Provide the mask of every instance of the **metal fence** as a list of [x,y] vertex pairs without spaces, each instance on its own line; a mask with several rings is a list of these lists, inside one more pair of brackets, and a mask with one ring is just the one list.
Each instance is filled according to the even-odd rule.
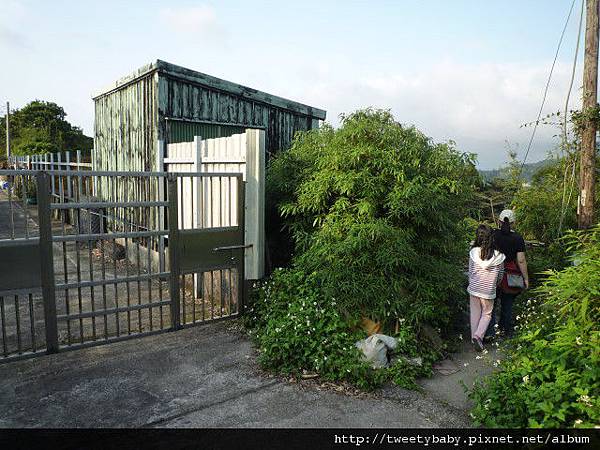
[[35,170],[72,170],[76,171],[91,170],[92,167],[90,151],[83,152],[78,150],[74,152],[67,151],[63,152],[51,153],[32,155],[13,156],[9,157],[9,164],[16,169]]
[[[0,323],[1,333],[0,360],[6,361],[158,333],[238,315],[243,307],[244,253],[244,184],[241,174],[223,173],[181,174],[56,170],[52,171],[6,170],[0,172],[2,187],[0,191]],[[203,178],[214,180],[229,188],[238,200],[236,219],[226,227],[185,228],[184,216],[196,216],[193,199],[188,200],[180,193]],[[123,192],[123,198],[107,201],[106,189]],[[223,208],[223,202],[211,199],[212,207]],[[156,192],[158,200],[145,200],[150,192]],[[128,189],[117,189],[126,183]]]

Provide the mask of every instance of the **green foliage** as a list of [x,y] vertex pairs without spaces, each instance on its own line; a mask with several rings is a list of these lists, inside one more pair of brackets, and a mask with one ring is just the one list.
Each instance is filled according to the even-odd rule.
[[[364,388],[372,388],[389,379],[405,387],[415,387],[415,377],[430,374],[432,362],[439,356],[417,333],[423,322],[439,326],[448,323],[464,298],[462,264],[468,246],[464,219],[475,185],[481,182],[473,163],[473,156],[458,152],[451,144],[435,144],[413,127],[401,126],[388,111],[366,109],[343,117],[339,130],[326,125],[319,129],[297,134],[291,149],[281,153],[270,163],[267,175],[268,202],[277,205],[296,250],[290,268],[276,271],[266,285],[261,287],[248,323],[260,349],[262,366],[278,372],[297,375],[306,369],[330,380],[345,380]],[[354,343],[367,336],[356,326],[364,316],[383,322],[385,334],[392,334],[392,324],[398,323],[399,356],[391,368],[375,370],[366,365]],[[420,356],[420,365],[409,360]]]
[[[350,382],[360,388],[370,390],[389,380],[405,388],[417,388],[414,378],[431,374],[431,363],[439,356],[433,350],[425,351],[417,341],[415,330],[404,322],[395,337],[399,340],[396,352],[402,355],[393,365],[386,369],[374,369],[361,360],[361,355],[354,342],[366,337],[366,333],[359,329],[356,322],[339,313],[335,298],[323,296],[318,281],[314,275],[308,276],[298,269],[277,269],[269,279],[254,289],[255,298],[252,306],[244,317],[245,323],[260,350],[259,361],[263,367],[281,374],[300,376],[305,372],[316,373],[325,380]],[[422,356],[422,365],[410,364],[407,358]]]
[[[84,135],[80,128],[72,125],[66,120],[66,114],[63,108],[54,103],[35,100],[19,110],[12,111],[10,118],[11,144],[14,155],[27,155],[74,150],[87,150],[93,148],[93,139]],[[6,130],[5,118],[0,118],[0,150],[5,154]]]
[[515,194],[512,204],[518,219],[519,230],[525,238],[550,243],[559,237],[559,231],[576,228],[576,218],[577,188],[571,179],[572,171],[572,162],[571,158],[552,159],[552,163],[548,165],[535,174],[530,185],[522,188]]
[[21,155],[31,155],[51,153],[59,152],[59,148],[52,143],[48,142],[38,141],[25,141],[21,140],[19,144],[15,146],[14,154]]
[[337,130],[327,126],[298,135],[289,151],[282,152],[271,164],[269,178],[271,195],[280,203],[280,210],[295,242],[295,266],[318,279],[323,294],[339,299],[341,310],[355,317],[366,315],[381,320],[403,317],[412,322],[445,323],[457,298],[462,296],[463,279],[460,262],[466,252],[467,240],[462,222],[475,186],[480,180],[474,166],[472,156],[458,152],[451,144],[436,144],[414,128],[400,125],[389,112],[367,109],[342,117],[342,126]]
[[319,373],[321,377],[334,381],[349,381],[364,389],[373,388],[382,382],[381,376],[360,359],[360,354],[354,343],[365,335],[351,330],[349,322],[339,313],[334,298],[322,296],[315,276],[307,276],[299,270],[277,269],[270,279],[256,290],[256,298],[245,319],[260,350],[260,363],[266,368],[282,374],[302,375],[302,371]]
[[567,248],[574,254],[574,264],[560,271],[547,271],[545,282],[534,291],[535,297],[528,300],[523,316],[517,316],[517,329],[520,333],[516,338],[501,371],[476,385],[471,395],[475,403],[472,413],[477,424],[492,427],[596,427],[600,419],[600,226],[589,232],[570,233],[564,238],[569,244]]

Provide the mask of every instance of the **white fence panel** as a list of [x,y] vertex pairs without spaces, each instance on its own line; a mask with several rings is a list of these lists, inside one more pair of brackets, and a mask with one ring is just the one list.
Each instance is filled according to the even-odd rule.
[[[163,161],[167,172],[240,173],[246,183],[245,204],[245,243],[251,246],[245,250],[246,279],[261,279],[264,275],[264,251],[265,247],[264,214],[265,188],[265,141],[264,130],[247,129],[245,133],[227,137],[203,140],[198,136],[191,142],[168,144],[166,154]],[[179,183],[179,191],[183,202],[179,219],[179,224],[182,229],[236,226],[238,222],[237,211],[237,180],[225,177],[210,177],[197,181],[185,180]],[[186,210],[195,212],[195,214],[186,214]]]

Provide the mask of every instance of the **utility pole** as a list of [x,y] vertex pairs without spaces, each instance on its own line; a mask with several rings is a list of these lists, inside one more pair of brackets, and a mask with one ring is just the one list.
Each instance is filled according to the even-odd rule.
[[7,104],[6,119],[6,153],[7,159],[10,158],[11,154],[10,143],[10,105],[8,101],[7,100],[6,106]]
[[586,24],[583,87],[583,95],[582,110],[585,122],[581,140],[580,161],[580,195],[578,201],[578,225],[580,229],[586,229],[594,225],[595,164],[596,150],[596,138],[597,124],[595,118],[591,117],[597,106],[598,62],[599,28],[599,0],[586,0]]

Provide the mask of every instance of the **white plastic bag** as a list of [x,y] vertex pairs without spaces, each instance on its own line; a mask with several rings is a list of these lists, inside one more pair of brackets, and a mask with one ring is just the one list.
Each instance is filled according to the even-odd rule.
[[385,335],[379,334],[375,334],[365,339],[356,342],[355,345],[363,354],[363,360],[371,364],[372,368],[378,368],[387,367],[389,363],[388,358],[388,351],[396,348],[397,344],[397,340],[395,338]]

